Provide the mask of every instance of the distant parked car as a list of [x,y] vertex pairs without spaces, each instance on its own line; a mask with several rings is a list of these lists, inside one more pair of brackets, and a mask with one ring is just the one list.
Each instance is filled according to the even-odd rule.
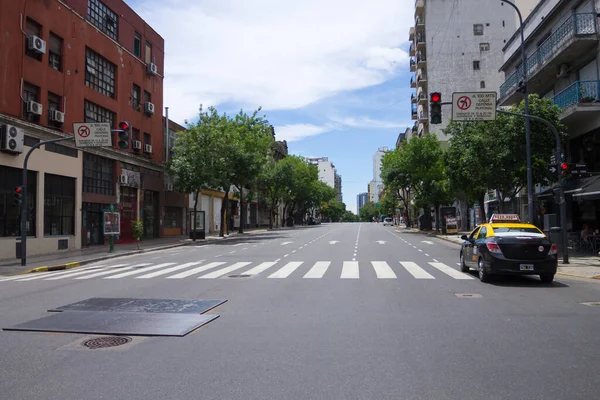
[[388,226],[393,226],[393,222],[392,218],[388,218],[390,217],[386,218],[385,218],[383,222],[383,226],[390,225]]

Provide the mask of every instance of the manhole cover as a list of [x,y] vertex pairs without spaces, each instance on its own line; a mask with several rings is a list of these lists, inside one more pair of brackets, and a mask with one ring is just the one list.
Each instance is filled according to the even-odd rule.
[[580,303],[580,304],[588,306],[599,307],[600,307],[600,302],[584,302]]
[[253,275],[245,274],[239,274],[235,275],[230,275],[227,277],[234,278],[247,278],[252,276]]
[[482,298],[482,295],[480,294],[461,293],[460,293],[456,293],[455,295],[459,298]]
[[106,337],[101,337],[87,340],[82,343],[83,346],[90,349],[94,349],[114,347],[126,344],[132,341],[132,338],[123,336],[110,336]]

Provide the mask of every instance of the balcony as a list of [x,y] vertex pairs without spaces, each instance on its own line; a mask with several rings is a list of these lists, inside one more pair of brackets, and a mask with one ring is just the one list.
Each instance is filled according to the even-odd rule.
[[426,67],[426,60],[425,53],[419,52],[416,53],[417,67],[423,69]]
[[417,105],[415,104],[411,104],[411,119],[413,120],[417,120],[418,116],[417,109]]
[[417,98],[414,93],[412,94],[411,95],[411,103],[415,103],[417,102]]
[[568,87],[555,95],[552,99],[553,103],[557,105],[562,110],[561,117],[562,122],[566,124],[577,124],[583,122],[584,119],[589,118],[590,113],[600,113],[600,81],[595,80],[593,81],[576,81]]
[[425,0],[416,0],[415,3],[415,13],[418,15],[422,15],[424,12],[425,4]]
[[412,88],[416,88],[416,82],[414,77],[411,77],[410,82],[410,87]]
[[417,63],[414,57],[411,57],[410,60],[410,72],[415,72],[416,70],[416,65]]
[[415,28],[414,27],[410,27],[409,32],[409,41],[414,41],[415,32]]
[[[526,71],[528,79],[528,89],[530,93],[547,91],[556,78],[556,68],[563,64],[568,64],[585,56],[598,45],[596,13],[578,13],[571,16],[548,37],[526,61]],[[508,105],[516,103],[522,99],[523,95],[520,91],[516,91],[522,81],[523,71],[523,66],[519,66],[505,81],[500,87],[499,105]]]
[[416,31],[416,39],[417,49],[421,51],[425,50],[426,41],[425,38],[425,30],[423,29]]
[[426,94],[423,92],[425,91],[420,91],[417,95],[417,101],[419,105],[426,106],[428,100]]
[[424,28],[425,26],[424,17],[422,16],[417,16],[415,19],[415,27],[418,28]]
[[415,47],[414,43],[411,43],[409,50],[409,56],[414,57],[416,53],[415,48]]
[[419,69],[417,72],[416,76],[416,80],[417,86],[421,88],[426,89],[427,85],[427,76],[425,72],[423,70]]
[[425,109],[419,113],[419,117],[418,120],[420,124],[426,124],[428,121],[428,114],[426,110]]

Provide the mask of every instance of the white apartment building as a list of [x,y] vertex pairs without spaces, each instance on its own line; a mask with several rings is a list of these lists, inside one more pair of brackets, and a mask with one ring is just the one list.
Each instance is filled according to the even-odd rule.
[[[541,0],[524,22],[525,37],[527,85],[528,91],[552,100],[562,110],[561,119],[568,129],[568,139],[564,151],[566,162],[587,164],[588,171],[600,173],[600,78],[598,58],[600,54],[597,11],[600,6],[600,0]],[[579,231],[586,223],[597,229],[600,216],[600,176],[571,180],[565,188],[567,204],[567,227]],[[520,102],[524,95],[518,90],[523,74],[520,49],[521,39],[518,31],[505,44],[501,70],[506,75],[499,92],[499,106],[510,106]],[[550,214],[558,214],[551,191],[539,194],[536,206]],[[520,206],[520,212],[527,213],[526,197]]]
[[[442,102],[451,101],[452,92],[498,91],[504,76],[497,70],[503,63],[502,49],[515,31],[517,26],[516,12],[512,7],[495,0],[462,0],[458,1],[436,0],[415,0],[415,26],[409,29],[410,51],[410,71],[415,74],[410,81],[410,86],[416,90],[411,99],[411,116],[415,123],[411,133],[421,136],[433,131],[441,141],[446,141],[447,137],[443,132],[451,117],[451,106],[442,106],[442,124],[429,124],[429,95],[433,92],[441,92]],[[537,0],[514,0],[525,16]]]

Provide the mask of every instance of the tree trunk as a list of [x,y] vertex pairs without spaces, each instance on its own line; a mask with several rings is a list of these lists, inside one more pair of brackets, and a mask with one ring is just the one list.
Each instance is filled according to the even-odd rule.
[[469,229],[468,224],[468,211],[469,209],[468,204],[466,200],[459,200],[460,219],[460,227],[462,231],[468,230]]
[[286,219],[286,215],[287,205],[288,207],[287,201],[284,205],[282,213],[282,227],[287,226]]
[[486,219],[484,203],[485,194],[481,194],[478,200],[480,213],[480,219],[479,224],[484,223]]
[[273,229],[274,211],[275,205],[272,201],[269,208],[269,229]]
[[240,222],[238,230],[239,235],[244,233],[244,228],[243,230],[244,224],[244,213],[245,205],[243,201],[243,185],[238,186],[239,194],[240,214]]
[[[229,189],[226,189],[225,191],[223,200],[221,208],[220,229],[219,235],[220,237],[224,237],[225,233],[225,228],[226,212],[229,205],[229,201],[228,197],[229,193]],[[228,226],[227,229],[228,231]]]
[[196,214],[198,201],[199,195],[199,190],[196,190],[195,194],[195,198],[193,220],[191,226],[193,230],[192,232],[192,236],[194,243],[196,240]]

